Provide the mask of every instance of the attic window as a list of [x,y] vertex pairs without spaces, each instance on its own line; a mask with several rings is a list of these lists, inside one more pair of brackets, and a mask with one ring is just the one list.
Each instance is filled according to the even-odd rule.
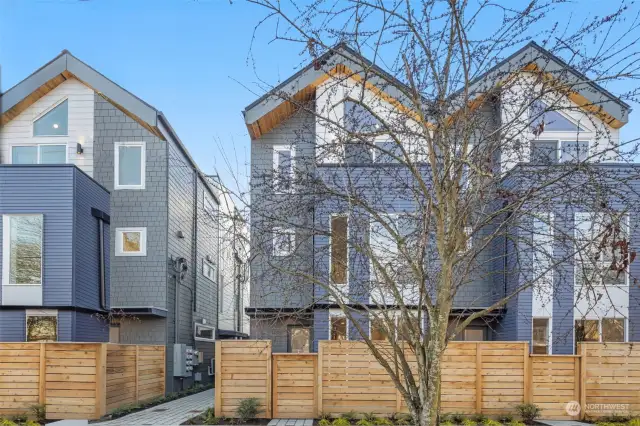
[[362,105],[352,100],[344,100],[344,122],[345,130],[352,133],[372,133],[380,131],[383,127],[381,122],[368,110]]
[[68,135],[68,100],[65,100],[43,115],[34,121],[33,126],[33,136],[64,136]]
[[583,132],[586,130],[571,121],[559,112],[553,110],[544,102],[537,100],[532,102],[530,109],[531,129],[539,134],[543,131],[576,132],[580,131]]

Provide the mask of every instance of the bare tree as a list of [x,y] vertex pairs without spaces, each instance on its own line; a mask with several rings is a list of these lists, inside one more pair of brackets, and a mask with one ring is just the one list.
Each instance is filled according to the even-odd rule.
[[[296,156],[282,156],[273,171],[252,165],[251,198],[236,194],[251,211],[252,280],[260,283],[260,298],[274,297],[290,309],[272,312],[269,321],[297,315],[304,323],[320,305],[341,310],[345,320],[332,325],[332,339],[358,335],[389,374],[401,393],[416,424],[436,425],[440,409],[441,370],[446,343],[459,337],[469,325],[481,321],[499,329],[519,295],[530,292],[543,309],[551,309],[562,295],[571,294],[571,306],[587,311],[618,308],[610,294],[637,285],[628,268],[636,256],[629,232],[637,226],[639,168],[632,164],[638,140],[620,140],[619,131],[630,109],[625,101],[636,102],[638,14],[624,3],[609,14],[586,21],[577,27],[553,20],[562,12],[560,1],[533,1],[521,7],[505,2],[352,0],[347,2],[288,2],[252,0],[267,13],[256,29],[272,21],[276,41],[290,43],[309,56],[309,69],[322,75],[305,88],[273,87],[260,83],[275,103],[286,103],[296,124],[280,144],[290,144]],[[258,123],[254,143],[273,143],[260,139],[266,130]],[[602,87],[625,87],[614,97]],[[579,331],[587,339],[591,325],[584,324]],[[554,328],[553,339],[560,341],[563,330]],[[573,334],[573,315],[567,332]],[[556,133],[556,141],[544,136]]]

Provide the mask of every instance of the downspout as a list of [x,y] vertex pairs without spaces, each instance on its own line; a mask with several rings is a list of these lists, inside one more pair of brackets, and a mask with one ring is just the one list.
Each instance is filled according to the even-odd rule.
[[193,174],[194,178],[193,189],[194,193],[193,208],[193,216],[192,239],[192,258],[193,280],[193,295],[192,299],[193,301],[192,311],[194,314],[197,310],[197,306],[196,302],[197,296],[197,264],[198,242],[198,173],[194,170]]
[[106,279],[105,253],[104,244],[104,223],[110,224],[110,216],[100,210],[95,208],[91,208],[92,215],[98,219],[99,237],[99,246],[98,250],[99,254],[99,289],[100,309],[107,311]]

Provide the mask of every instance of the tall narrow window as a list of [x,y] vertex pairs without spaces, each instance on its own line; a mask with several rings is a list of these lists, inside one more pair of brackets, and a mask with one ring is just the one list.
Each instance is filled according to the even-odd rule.
[[533,354],[549,354],[549,318],[533,318],[532,343],[533,347],[532,350]]
[[114,189],[145,189],[145,142],[115,142],[115,174]]
[[35,120],[33,124],[33,136],[63,136],[68,135],[68,100],[65,100],[43,115]]
[[274,146],[273,164],[274,168],[274,179],[273,181],[275,192],[287,192],[292,189],[294,176],[294,149],[290,146],[286,146]]
[[332,315],[330,318],[330,340],[347,340],[347,320],[345,316]]
[[[5,232],[8,232],[9,249],[4,257],[8,264],[8,270],[9,274],[8,278],[5,282],[11,285],[42,285],[42,251],[43,215],[11,215],[5,217]],[[8,220],[8,228],[6,225]]]
[[331,221],[331,281],[335,284],[347,284],[348,254],[348,216],[332,216]]

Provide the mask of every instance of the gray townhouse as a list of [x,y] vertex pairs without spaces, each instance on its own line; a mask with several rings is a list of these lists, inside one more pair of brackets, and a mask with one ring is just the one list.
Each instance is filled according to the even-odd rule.
[[[9,172],[26,178],[34,203],[40,199],[50,211],[62,205],[67,213],[66,222],[90,219],[83,196],[99,195],[96,207],[108,217],[106,229],[108,275],[105,280],[108,292],[106,304],[99,309],[95,298],[98,282],[83,281],[86,257],[95,257],[83,239],[95,235],[78,227],[71,233],[71,223],[67,223],[65,249],[75,251],[77,257],[57,255],[61,264],[76,267],[72,288],[68,283],[58,291],[65,296],[57,301],[48,286],[58,285],[47,280],[54,274],[53,255],[47,256],[47,251],[56,249],[46,239],[51,223],[44,212],[44,308],[66,304],[104,312],[108,322],[106,332],[96,329],[89,338],[83,328],[86,321],[84,310],[76,310],[76,329],[69,330],[68,322],[58,324],[60,340],[98,340],[119,343],[166,345],[167,392],[177,391],[196,382],[210,382],[213,377],[213,342],[218,334],[218,280],[220,259],[219,192],[198,167],[163,113],[121,87],[68,52],[62,53],[1,95],[0,165],[0,213],[4,213],[7,197],[25,197],[19,186],[3,185]],[[178,342],[201,352],[193,372],[174,377],[174,346]],[[12,339],[9,329],[23,336],[24,323],[5,328],[9,321],[24,321],[25,309],[5,311],[3,303],[0,336]],[[84,297],[82,286],[85,282],[96,291]],[[74,193],[74,175],[77,184],[93,186],[92,192],[80,186]],[[17,207],[18,212],[32,212],[35,208]],[[53,196],[65,189],[64,198]],[[82,204],[83,210],[73,208]]]
[[[333,48],[252,103],[243,112],[251,140],[251,242],[250,305],[246,310],[251,318],[251,338],[272,339],[274,352],[314,352],[319,340],[359,339],[360,334],[318,282],[343,283],[355,319],[371,337],[383,338],[364,311],[379,308],[369,284],[373,277],[368,258],[350,246],[352,241],[368,239],[372,250],[389,242],[383,238],[375,241],[369,213],[342,198],[330,196],[331,188],[343,195],[348,184],[382,214],[390,215],[416,208],[410,192],[412,176],[399,173],[392,158],[358,149],[336,149],[327,142],[335,138],[327,121],[349,123],[349,112],[357,108],[351,94],[358,89],[358,100],[374,110],[378,102],[395,104],[402,97],[394,85],[383,85],[384,78],[394,78],[343,43]],[[637,262],[623,273],[610,274],[601,285],[596,283],[594,294],[608,285],[608,298],[585,297],[578,271],[579,261],[571,259],[557,267],[545,285],[545,297],[529,288],[510,300],[507,305],[470,324],[457,339],[471,340],[529,341],[534,354],[571,354],[577,341],[632,341],[640,339],[640,291],[631,278],[640,272]],[[637,165],[618,162],[616,154],[620,128],[627,123],[630,107],[535,43],[529,43],[473,82],[473,89],[481,93],[483,84],[492,86],[509,69],[526,70],[528,65],[561,72],[580,83],[577,95],[599,105],[598,119],[585,120],[578,104],[561,111],[547,111],[545,131],[526,135],[526,158],[512,158],[505,148],[493,165],[504,175],[503,188],[514,190],[536,183],[535,165],[541,163],[562,166],[586,159],[591,146],[605,143],[600,139],[604,133],[611,147],[595,168],[611,186],[606,202],[619,209],[639,186]],[[508,235],[483,249],[483,268],[455,297],[450,323],[489,306],[517,287],[529,271],[545,267],[544,260],[529,258],[530,268],[524,270]],[[581,210],[566,186],[548,188],[550,216],[555,228],[572,233],[595,232],[596,222],[590,211]],[[515,85],[483,103],[481,112],[487,117],[493,132],[525,101],[524,90]],[[550,235],[549,223],[533,220],[526,226],[514,229],[512,236],[535,242],[554,258],[568,258],[568,250],[560,238],[542,239],[531,230],[543,229]],[[637,216],[628,211],[624,232],[631,247],[638,247]],[[576,172],[570,187],[588,187],[589,178]],[[318,182],[325,193],[296,186],[297,181]],[[628,177],[624,189],[616,184],[611,176]],[[402,297],[411,306],[411,291]],[[387,140],[374,141],[384,147]]]

